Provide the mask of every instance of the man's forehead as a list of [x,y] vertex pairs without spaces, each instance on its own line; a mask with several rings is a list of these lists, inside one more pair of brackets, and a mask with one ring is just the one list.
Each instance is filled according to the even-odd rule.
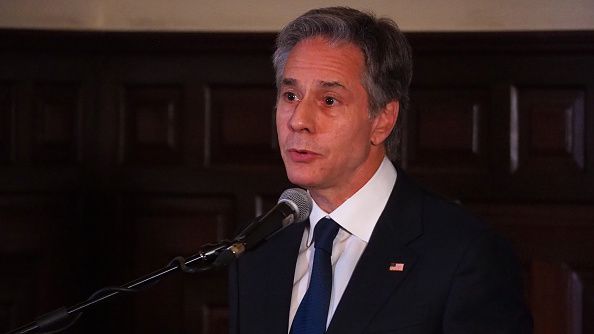
[[354,79],[359,82],[365,74],[365,60],[362,52],[356,45],[351,42],[345,41],[338,42],[329,40],[323,37],[311,37],[303,40],[297,43],[289,53],[284,67],[280,82],[283,86],[296,86],[305,82],[324,88],[344,88],[349,87]]

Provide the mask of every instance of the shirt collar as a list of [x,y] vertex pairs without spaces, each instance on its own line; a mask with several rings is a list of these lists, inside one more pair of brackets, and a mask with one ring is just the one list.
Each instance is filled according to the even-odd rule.
[[[395,168],[388,158],[384,157],[384,159],[376,172],[365,185],[332,212],[328,213],[322,210],[314,200],[312,210],[310,217],[310,226],[309,231],[313,231],[318,221],[325,217],[329,217],[339,224],[344,230],[366,242],[369,242],[370,237],[377,222],[387,203],[388,199],[396,181],[397,173]],[[313,237],[313,233],[308,233],[307,246],[311,245]]]

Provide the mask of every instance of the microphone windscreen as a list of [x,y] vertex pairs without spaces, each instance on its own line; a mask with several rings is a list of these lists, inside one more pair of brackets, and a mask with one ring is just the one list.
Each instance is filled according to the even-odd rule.
[[282,202],[287,203],[295,209],[294,222],[301,222],[307,219],[311,212],[313,204],[310,196],[306,190],[298,188],[291,188],[284,191],[279,198],[278,203]]

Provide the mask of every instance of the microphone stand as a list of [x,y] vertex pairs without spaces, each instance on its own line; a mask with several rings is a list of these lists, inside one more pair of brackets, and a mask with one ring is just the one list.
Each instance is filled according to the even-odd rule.
[[[162,268],[119,287],[105,288],[98,291],[86,300],[70,307],[61,307],[40,317],[36,320],[26,325],[22,326],[7,333],[8,334],[18,334],[33,333],[38,330],[45,331],[49,331],[51,327],[74,316],[80,316],[84,310],[94,305],[104,301],[123,292],[135,292],[142,288],[147,287],[157,282],[165,276],[179,269],[184,272],[191,273],[206,271],[218,266],[215,261],[221,251],[229,247],[230,242],[223,242],[218,244],[205,246],[206,250],[202,250],[198,253],[185,259],[181,256],[174,259],[166,266]],[[79,318],[77,317],[64,327],[51,331],[54,333],[61,331],[69,327]]]

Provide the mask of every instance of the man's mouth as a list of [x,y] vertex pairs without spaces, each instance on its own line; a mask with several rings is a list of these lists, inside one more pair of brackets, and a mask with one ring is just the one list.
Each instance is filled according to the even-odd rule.
[[320,155],[312,151],[307,150],[295,149],[290,149],[287,151],[290,158],[293,162],[310,162],[318,157]]

